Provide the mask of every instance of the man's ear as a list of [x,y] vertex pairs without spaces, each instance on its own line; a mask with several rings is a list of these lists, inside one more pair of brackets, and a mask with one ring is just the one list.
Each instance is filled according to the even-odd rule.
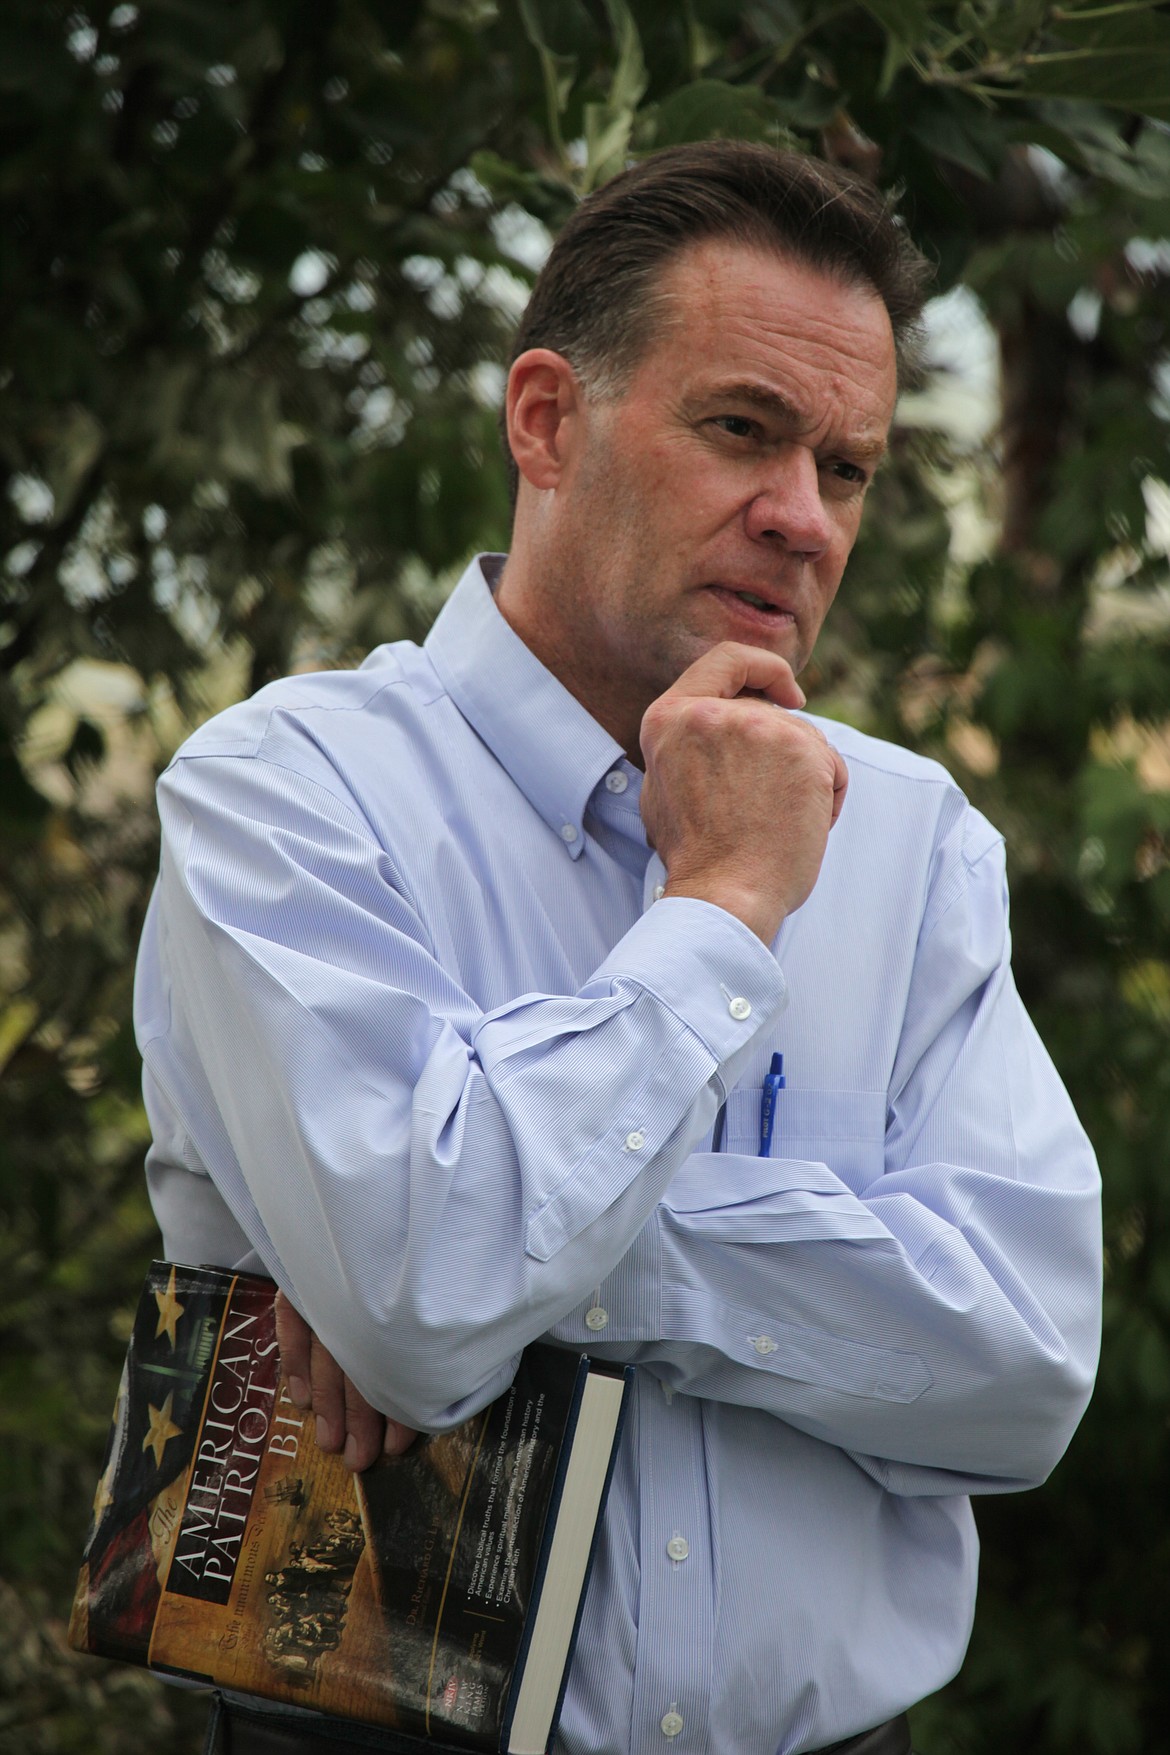
[[560,484],[578,432],[584,405],[582,387],[571,365],[562,355],[548,349],[533,348],[519,355],[510,369],[506,397],[507,430],[511,452],[522,477],[538,490],[553,489]]

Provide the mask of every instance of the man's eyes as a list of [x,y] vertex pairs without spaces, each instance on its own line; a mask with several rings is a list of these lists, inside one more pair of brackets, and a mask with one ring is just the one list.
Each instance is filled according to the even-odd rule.
[[845,460],[837,459],[830,462],[828,466],[834,475],[846,482],[853,485],[865,485],[869,478],[869,472],[860,466]]
[[[746,416],[728,414],[712,417],[711,424],[734,439],[766,439],[767,435],[760,423]],[[865,487],[869,482],[871,471],[867,468],[843,458],[829,458],[820,463],[819,467],[840,482],[853,487]]]
[[713,423],[732,436],[743,438],[755,436],[759,431],[758,423],[746,417],[735,415],[723,415],[715,418]]

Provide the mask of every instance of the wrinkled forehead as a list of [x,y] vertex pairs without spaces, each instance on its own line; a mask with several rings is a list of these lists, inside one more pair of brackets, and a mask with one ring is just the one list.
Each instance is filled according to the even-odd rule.
[[683,396],[702,394],[706,386],[737,385],[747,401],[795,410],[808,403],[810,412],[826,398],[851,408],[875,441],[884,439],[898,391],[893,329],[883,301],[873,288],[770,251],[721,242],[691,247],[674,259],[660,282],[660,320],[648,338],[634,375],[645,383],[651,376]]
[[630,325],[636,333],[632,370],[658,345],[693,348],[704,334],[707,341],[723,336],[727,323],[750,309],[763,321],[787,311],[794,337],[804,332],[811,343],[835,340],[851,352],[848,334],[852,328],[874,356],[888,360],[896,382],[899,371],[897,340],[887,307],[875,286],[860,273],[807,258],[770,240],[748,240],[722,235],[688,242],[661,262]]

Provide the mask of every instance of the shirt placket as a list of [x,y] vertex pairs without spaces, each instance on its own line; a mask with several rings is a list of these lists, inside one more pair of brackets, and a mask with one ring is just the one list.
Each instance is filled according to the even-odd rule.
[[713,1665],[715,1588],[709,1499],[703,1462],[702,1409],[696,1398],[673,1394],[651,1374],[639,1372],[639,1478],[658,1482],[657,1492],[641,1496],[641,1584],[630,1747],[644,1754],[656,1750],[702,1755],[711,1749],[709,1730]]

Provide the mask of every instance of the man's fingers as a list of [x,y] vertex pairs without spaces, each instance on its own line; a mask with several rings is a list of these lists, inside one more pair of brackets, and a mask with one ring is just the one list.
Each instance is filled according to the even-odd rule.
[[275,1301],[276,1332],[283,1373],[286,1379],[290,1398],[298,1408],[307,1409],[311,1406],[311,1354],[312,1332],[308,1325],[283,1292],[278,1290]]
[[371,1465],[383,1451],[385,1434],[388,1423],[383,1415],[370,1404],[347,1376],[343,1378],[344,1392],[344,1416],[345,1426],[344,1459],[347,1466],[357,1472]]
[[315,1412],[317,1446],[331,1455],[342,1451],[346,1465],[357,1472],[369,1466],[381,1455],[398,1456],[407,1450],[417,1435],[414,1430],[381,1414],[361,1394],[285,1295],[278,1290],[275,1303],[276,1330],[283,1372],[294,1405]]
[[311,1363],[312,1409],[316,1417],[316,1439],[319,1448],[329,1453],[339,1453],[344,1447],[346,1427],[345,1375],[331,1354],[314,1333],[311,1338]]
[[689,666],[660,699],[666,700],[679,695],[720,697],[730,699],[745,693],[756,694],[787,708],[800,708],[806,704],[806,697],[786,660],[764,649],[733,642],[724,642],[712,648]]
[[385,1432],[383,1444],[383,1454],[389,1457],[401,1455],[408,1449],[418,1435],[416,1431],[397,1421],[387,1418],[385,1422]]
[[834,793],[830,827],[837,821],[844,803],[848,785],[848,770],[844,760],[838,751],[830,745],[834,760]]
[[346,1380],[339,1366],[283,1292],[278,1290],[275,1301],[276,1330],[282,1365],[290,1398],[298,1408],[311,1409],[316,1416],[316,1434],[319,1447],[330,1453],[342,1450],[346,1433]]

